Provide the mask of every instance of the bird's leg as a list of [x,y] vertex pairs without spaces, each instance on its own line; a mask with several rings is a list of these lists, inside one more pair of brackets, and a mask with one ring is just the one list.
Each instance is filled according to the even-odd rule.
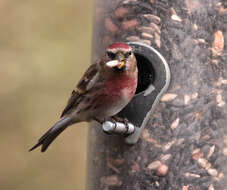
[[121,122],[122,120],[122,118],[118,116],[114,116],[110,117],[110,120],[114,122]]
[[116,122],[120,122],[125,124],[126,126],[128,122],[129,124],[129,120],[126,118],[122,118],[118,116],[112,116],[111,119]]
[[95,117],[92,119],[102,125],[105,121],[106,120],[101,120]]

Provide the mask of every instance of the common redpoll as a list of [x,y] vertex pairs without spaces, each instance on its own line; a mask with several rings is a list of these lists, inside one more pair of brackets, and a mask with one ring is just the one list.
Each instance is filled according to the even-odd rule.
[[56,137],[65,129],[72,124],[84,121],[88,122],[92,120],[100,121],[104,121],[110,117],[115,115],[123,109],[130,101],[134,95],[136,90],[138,74],[136,60],[131,47],[127,44],[118,42],[110,45],[107,50],[104,57],[98,62],[90,66],[72,93],[67,105],[63,111],[60,120],[41,137],[36,145],[32,147],[29,151],[41,146],[41,151],[44,152]]

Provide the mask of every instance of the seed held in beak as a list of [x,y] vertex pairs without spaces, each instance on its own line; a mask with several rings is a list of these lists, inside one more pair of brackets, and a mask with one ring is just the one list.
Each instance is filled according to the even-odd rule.
[[113,60],[108,62],[105,64],[109,67],[113,68],[114,67],[118,67],[119,69],[124,66],[125,62],[123,61]]

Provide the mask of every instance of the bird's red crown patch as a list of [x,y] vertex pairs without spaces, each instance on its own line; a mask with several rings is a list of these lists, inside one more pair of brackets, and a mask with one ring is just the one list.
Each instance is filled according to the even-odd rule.
[[127,49],[131,49],[131,48],[128,44],[117,42],[112,44],[107,48],[110,49],[114,49],[118,48]]

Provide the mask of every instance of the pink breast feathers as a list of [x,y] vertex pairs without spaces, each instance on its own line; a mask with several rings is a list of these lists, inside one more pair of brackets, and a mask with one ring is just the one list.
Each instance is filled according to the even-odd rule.
[[133,97],[136,90],[137,84],[137,78],[135,77],[136,78],[129,76],[125,75],[121,75],[121,76],[112,77],[111,79],[107,81],[106,86],[106,92],[108,96],[110,96],[109,98],[116,100],[116,99],[121,98],[131,99]]

